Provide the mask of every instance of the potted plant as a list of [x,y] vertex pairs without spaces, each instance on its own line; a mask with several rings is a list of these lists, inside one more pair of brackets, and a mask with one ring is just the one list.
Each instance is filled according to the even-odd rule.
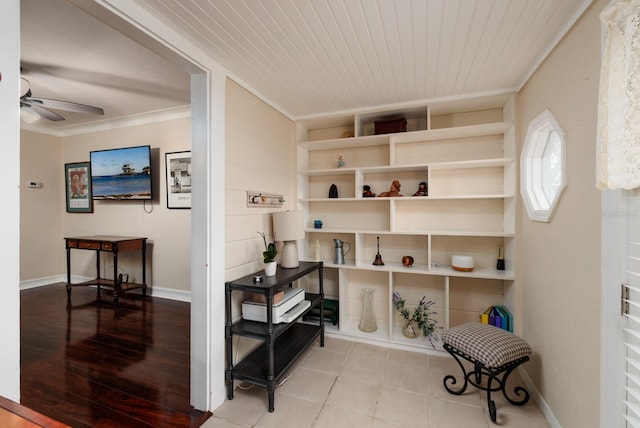
[[265,248],[265,251],[263,251],[263,259],[265,266],[265,276],[274,276],[276,273],[277,265],[276,258],[277,252],[277,248],[274,242],[267,243],[265,234],[261,232],[257,232],[262,236]]
[[437,313],[431,310],[431,306],[436,303],[433,301],[426,301],[424,296],[412,312],[407,309],[405,305],[405,301],[396,290],[394,291],[392,299],[394,308],[400,313],[405,322],[403,329],[403,334],[410,338],[415,338],[421,332],[429,341],[432,347],[436,349],[433,340],[439,340],[437,330],[442,329],[437,325],[437,321],[431,317]]

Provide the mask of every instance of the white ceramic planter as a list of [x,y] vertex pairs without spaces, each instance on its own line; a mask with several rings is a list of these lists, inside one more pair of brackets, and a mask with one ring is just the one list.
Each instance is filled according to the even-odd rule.
[[277,263],[276,261],[272,261],[274,262],[265,263],[265,275],[268,276],[275,276],[277,268]]

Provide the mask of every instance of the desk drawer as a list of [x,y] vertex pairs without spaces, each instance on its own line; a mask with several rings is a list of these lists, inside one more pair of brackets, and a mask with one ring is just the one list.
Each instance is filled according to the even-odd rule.
[[105,242],[101,243],[101,250],[106,251],[112,251],[113,249],[113,244],[108,242]]
[[101,246],[101,242],[82,241],[78,241],[77,244],[77,248],[81,249],[85,249],[100,250]]

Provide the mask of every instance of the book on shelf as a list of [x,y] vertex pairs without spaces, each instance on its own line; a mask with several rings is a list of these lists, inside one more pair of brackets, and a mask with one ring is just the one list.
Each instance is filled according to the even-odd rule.
[[513,317],[512,313],[508,310],[506,306],[502,305],[498,305],[494,306],[490,306],[482,312],[479,316],[480,322],[485,324],[489,324],[508,331],[513,332]]
[[488,307],[487,309],[480,314],[480,319],[483,324],[489,324],[489,312],[491,311],[491,307]]

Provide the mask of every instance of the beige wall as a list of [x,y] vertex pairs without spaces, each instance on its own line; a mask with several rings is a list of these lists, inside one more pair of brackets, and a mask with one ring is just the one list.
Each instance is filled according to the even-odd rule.
[[525,369],[562,427],[593,427],[598,425],[599,415],[600,255],[600,194],[595,187],[595,143],[600,55],[600,31],[598,15],[607,2],[599,0],[568,34],[531,78],[517,98],[517,121],[519,154],[530,121],[548,107],[567,132],[567,187],[550,223],[531,222],[521,202],[519,207],[518,268],[517,280],[522,294],[522,334],[534,350],[533,360],[525,365]]
[[[188,293],[190,289],[190,210],[166,209],[165,163],[165,152],[191,150],[190,118],[180,119],[65,137],[56,144],[57,139],[29,132],[22,132],[22,165],[30,169],[22,172],[22,181],[33,178],[40,180],[33,171],[45,164],[44,170],[49,174],[51,183],[55,183],[55,190],[46,181],[43,189],[25,189],[22,193],[22,226],[21,258],[23,266],[21,282],[66,273],[63,236],[104,234],[108,235],[143,236],[149,238],[147,274],[147,283],[154,287]],[[64,163],[89,161],[89,151],[148,144],[152,147],[152,163],[157,168],[153,174],[155,196],[152,204],[143,205],[143,201],[94,201],[94,214],[65,213]],[[92,252],[73,251],[72,274],[87,277],[95,277],[95,260]],[[119,270],[131,274],[130,280],[140,280],[141,272],[138,254],[122,253],[119,257]],[[109,278],[113,275],[110,256],[103,255],[103,275]],[[46,199],[29,190],[46,190],[51,190]],[[46,266],[38,266],[46,259]]]
[[[30,280],[40,280],[63,273],[65,264],[64,247],[62,236],[63,215],[66,209],[64,197],[61,197],[60,188],[64,189],[64,177],[62,155],[62,138],[26,131],[21,131],[20,188],[21,215],[20,239],[21,243],[20,272],[21,281]],[[37,181],[44,184],[41,188],[27,188],[27,181]]]
[[[262,255],[264,244],[257,232],[265,232],[268,239],[273,240],[271,212],[297,208],[296,191],[295,125],[292,121],[231,80],[227,80],[226,92],[226,191],[219,197],[226,197],[226,236],[225,275],[227,280],[235,279],[263,268]],[[246,202],[246,191],[258,191],[283,195],[286,201],[281,208],[248,208]],[[234,317],[239,314],[239,301],[234,302]]]

